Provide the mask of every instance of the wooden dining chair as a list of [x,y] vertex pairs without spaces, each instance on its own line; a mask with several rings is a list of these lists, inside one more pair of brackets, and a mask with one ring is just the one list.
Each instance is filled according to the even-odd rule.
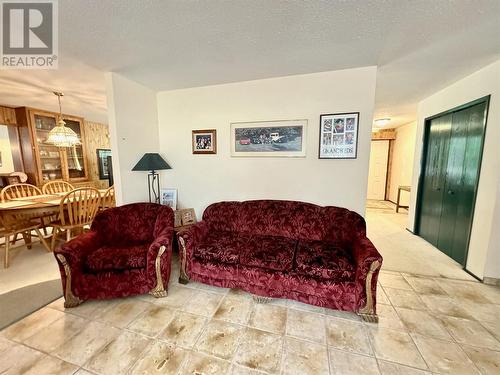
[[74,190],[74,186],[68,182],[61,180],[57,180],[55,181],[50,181],[45,184],[42,186],[42,190],[43,194],[48,194],[67,193],[73,190]]
[[101,211],[116,206],[115,197],[115,193],[114,186],[111,186],[103,193],[101,201],[101,205],[100,209]]
[[24,183],[15,184],[9,185],[5,187],[1,190],[0,195],[2,202],[17,198],[22,198],[35,196],[42,195],[42,191],[36,186],[31,184]]
[[84,231],[86,225],[90,225],[98,212],[101,204],[101,199],[99,189],[85,187],[73,190],[65,195],[61,200],[59,212],[59,217],[57,221],[51,223],[54,229],[53,231],[51,247],[54,251],[57,238],[61,233],[66,232],[66,241],[68,241],[73,237],[72,234],[78,234]]
[[[40,230],[40,223],[36,220],[26,217],[18,217],[14,220],[6,221],[0,218],[0,223],[2,227],[0,230],[0,236],[4,238],[4,248],[5,252],[4,257],[4,268],[8,268],[10,264],[10,250],[21,246],[25,246],[29,249],[31,249],[32,243],[32,234],[33,230],[37,234],[35,235],[49,252],[50,248]],[[21,234],[25,240],[24,243],[14,246],[16,239],[19,234]],[[11,237],[13,238],[11,242]]]

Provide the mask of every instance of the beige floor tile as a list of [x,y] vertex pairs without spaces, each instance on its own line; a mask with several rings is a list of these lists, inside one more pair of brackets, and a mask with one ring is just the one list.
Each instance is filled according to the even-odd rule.
[[433,315],[426,311],[408,309],[396,307],[396,310],[401,320],[409,332],[417,333],[424,336],[437,338],[452,341],[452,338],[440,320],[433,317]]
[[426,306],[419,297],[413,290],[406,290],[391,288],[384,288],[385,292],[393,306],[397,307],[401,307],[413,309],[426,309]]
[[222,375],[227,374],[230,368],[230,362],[221,359],[196,352],[191,352],[187,358],[183,367],[179,374],[180,375],[196,375],[200,374],[207,375]]
[[417,369],[405,366],[390,362],[383,361],[379,360],[378,362],[381,375],[430,375],[431,373],[427,371]]
[[178,372],[187,354],[185,350],[168,343],[157,341],[150,346],[142,355],[130,371],[130,374],[139,375],[153,374],[174,375]]
[[191,313],[208,317],[210,317],[216,312],[217,308],[223,297],[223,295],[214,293],[209,293],[201,290],[197,290],[195,294],[191,297],[189,302],[180,308],[184,311]]
[[179,311],[171,322],[166,327],[163,332],[159,335],[159,339],[167,341],[177,346],[180,346],[186,348],[192,348],[204,327],[207,318]]
[[43,356],[32,363],[29,369],[25,368],[20,372],[24,375],[37,375],[46,374],[69,375],[74,374],[78,370],[78,366],[69,363],[61,360],[57,358],[52,357],[48,355]]
[[282,306],[278,306],[270,304],[262,304],[256,303],[253,307],[250,317],[248,325],[255,328],[267,331],[278,334],[284,334],[286,326],[287,314],[287,309]]
[[440,287],[438,282],[434,279],[430,278],[414,276],[408,275],[404,275],[405,279],[410,285],[418,294],[431,295],[446,295],[446,292]]
[[295,339],[290,337],[286,337],[285,342],[285,352],[283,360],[282,373],[284,375],[328,375],[329,371],[328,356],[326,345],[317,344]]
[[30,315],[5,329],[1,333],[2,336],[13,341],[22,342],[42,329],[48,326],[55,321],[63,317],[64,313],[53,309],[43,308]]
[[66,309],[63,305],[62,311],[82,317],[88,319],[94,319],[101,314],[120,303],[124,301],[124,299],[114,299],[110,300],[94,300],[86,301],[76,307]]
[[390,303],[390,302],[386,294],[383,289],[380,285],[377,286],[376,303],[379,304],[385,304],[389,305]]
[[412,288],[401,274],[394,274],[390,273],[380,272],[378,278],[378,280],[384,289],[387,287],[388,288],[395,288],[399,289],[412,290]]
[[327,320],[327,344],[335,348],[352,352],[372,355],[372,352],[365,326],[361,323],[340,319],[328,317]]
[[448,296],[436,295],[421,295],[420,297],[430,312],[435,314],[451,316],[467,319],[474,319],[465,309],[455,303],[457,302],[452,298]]
[[472,302],[468,300],[461,300],[458,302],[463,309],[476,320],[488,322],[494,322],[499,320],[500,314],[500,305],[496,304],[481,304]]
[[170,285],[168,289],[168,296],[161,298],[156,298],[148,294],[142,295],[140,298],[145,301],[159,305],[163,305],[175,308],[179,308],[188,302],[195,296],[197,292],[195,289],[189,288],[183,287],[185,286]]
[[16,345],[15,343],[3,337],[0,337],[0,356],[1,356],[3,352],[4,352],[13,346]]
[[25,344],[33,348],[43,352],[50,353],[70,339],[84,328],[89,322],[88,320],[69,314],[64,314],[64,316],[36,333],[36,334],[25,340]]
[[482,348],[477,348],[464,345],[463,344],[462,348],[466,353],[469,357],[479,369],[483,375],[498,375],[500,372],[500,352],[486,349]]
[[201,283],[194,281],[190,281],[185,287],[194,289],[199,290],[201,290],[213,293],[222,294],[226,294],[231,290],[228,288],[224,288]]
[[378,375],[379,373],[377,362],[375,358],[357,354],[345,352],[333,349],[330,349],[330,357],[331,375],[357,375],[361,374],[366,375]]
[[325,319],[324,315],[292,309],[288,309],[288,312],[286,334],[297,338],[311,340],[320,343],[325,343]]
[[431,338],[424,337],[419,335],[413,335],[414,340],[424,359],[427,363],[431,371],[441,374],[462,375],[467,375],[480,374],[472,362],[458,345],[454,343]]
[[263,331],[247,327],[242,333],[240,337],[240,342],[235,357],[235,362],[246,367],[271,373],[275,373],[279,372],[282,353],[283,337]]
[[139,358],[150,342],[151,341],[142,336],[131,332],[123,331],[123,332],[92,357],[84,367],[93,372],[104,375],[111,375],[125,373]]
[[290,308],[306,311],[318,313],[323,314],[325,313],[325,308],[313,305],[308,304],[293,300],[287,300],[287,307]]
[[231,375],[265,375],[266,373],[253,369],[238,365],[234,365],[233,364],[229,373]]
[[96,375],[92,373],[82,368],[81,368],[73,375]]
[[90,322],[85,328],[63,344],[61,346],[54,350],[53,355],[68,362],[81,366],[86,362],[97,352],[116,337],[120,331],[113,327],[97,322]]
[[21,374],[28,370],[40,360],[44,355],[40,352],[34,350],[25,346],[19,344],[15,344],[3,352],[0,356],[0,374]]
[[151,305],[147,307],[145,311],[129,324],[128,329],[151,337],[155,337],[159,335],[175,316],[176,312],[171,308],[165,307],[163,306]]
[[379,319],[378,323],[364,323],[368,326],[379,328],[384,328],[398,330],[402,331],[406,331],[406,328],[400,319],[395,310],[391,305],[377,305],[377,312]]
[[500,342],[491,335],[480,323],[473,321],[452,317],[445,317],[447,316],[441,318],[446,328],[458,343],[486,348],[496,350],[500,350]]
[[130,324],[134,320],[151,305],[138,299],[132,299],[128,298],[116,304],[112,307],[102,312],[97,315],[96,320],[107,323],[115,327],[120,328],[124,328]]
[[249,315],[252,310],[253,304],[253,300],[244,295],[240,296],[233,294],[227,294],[223,300],[214,314],[213,318],[215,319],[227,321],[238,324],[246,324],[249,318]]
[[209,322],[197,342],[195,349],[223,359],[229,360],[234,356],[239,338],[244,328],[243,327],[226,322],[213,320],[214,321]]
[[348,320],[361,322],[362,318],[358,315],[355,313],[350,311],[346,311],[336,310],[325,308],[325,313],[326,315],[334,317]]
[[444,279],[440,279],[440,285],[442,289],[444,289],[447,294],[455,298],[463,299],[475,303],[492,303],[485,295],[485,293],[481,293],[480,289],[477,287],[480,285],[477,281],[473,282],[463,281]]
[[411,337],[406,333],[394,330],[370,328],[368,331],[371,343],[376,357],[380,359],[389,361],[421,369],[427,370],[427,367],[416,347]]
[[481,322],[481,326],[482,325],[495,337],[500,341],[500,320],[498,320],[494,322]]

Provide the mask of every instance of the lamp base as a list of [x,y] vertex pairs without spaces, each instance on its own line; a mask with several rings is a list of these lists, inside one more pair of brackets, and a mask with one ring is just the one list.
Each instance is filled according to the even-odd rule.
[[160,203],[160,199],[159,195],[160,189],[159,178],[159,174],[152,170],[148,175],[148,184],[149,202],[152,203]]

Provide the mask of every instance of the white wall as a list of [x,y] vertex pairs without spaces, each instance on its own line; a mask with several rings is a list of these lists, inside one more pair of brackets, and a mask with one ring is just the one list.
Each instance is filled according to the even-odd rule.
[[140,158],[147,152],[158,152],[159,148],[156,93],[149,89],[116,73],[106,73],[108,112],[113,162],[113,170],[117,204],[121,204],[144,201],[148,201],[147,178],[147,172],[132,172],[131,170]]
[[[326,205],[345,206],[364,215],[366,194],[372,119],[374,104],[376,67],[354,69],[260,80],[163,92],[158,94],[158,111],[160,131],[160,148],[173,167],[163,186],[178,188],[180,207],[195,207],[198,217],[205,207],[211,203],[223,200],[239,200],[263,198],[300,200]],[[288,119],[308,119],[306,158],[230,158],[230,122],[281,120]],[[318,160],[319,114],[346,112],[360,111],[358,155],[357,160]],[[217,155],[193,155],[191,148],[191,130],[217,128]]]
[[[415,149],[416,133],[416,121],[397,128],[396,129],[396,138],[394,141],[393,151],[391,156],[392,160],[390,181],[389,200],[393,202],[397,202],[398,186],[411,186],[413,174],[413,162]],[[401,205],[409,206],[409,204],[411,193],[402,190],[401,195]]]
[[1,160],[0,173],[10,173],[14,171],[14,167],[13,162],[12,153],[7,125],[0,125],[0,144]]
[[[418,104],[417,140],[415,150],[414,169],[412,186],[415,192],[420,174],[424,120],[429,117],[487,95],[491,95],[482,163],[468,256],[466,268],[480,278],[487,277],[500,278],[500,247],[498,242],[490,243],[491,235],[497,232],[499,223],[494,221],[495,207],[499,210],[499,205],[495,205],[497,197],[498,184],[500,173],[500,154],[498,150],[498,145],[500,138],[500,60],[484,68],[425,99]],[[408,228],[414,228],[415,216],[416,192],[411,198]],[[495,259],[496,263],[491,263],[486,267],[487,259]]]

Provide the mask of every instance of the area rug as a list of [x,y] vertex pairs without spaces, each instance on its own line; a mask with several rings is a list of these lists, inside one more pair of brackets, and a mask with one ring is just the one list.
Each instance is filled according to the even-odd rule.
[[396,206],[392,203],[388,201],[376,200],[367,200],[366,203],[366,208],[371,209],[378,209],[394,211]]
[[20,288],[0,295],[0,330],[28,315],[62,296],[62,288],[60,279],[56,279]]

